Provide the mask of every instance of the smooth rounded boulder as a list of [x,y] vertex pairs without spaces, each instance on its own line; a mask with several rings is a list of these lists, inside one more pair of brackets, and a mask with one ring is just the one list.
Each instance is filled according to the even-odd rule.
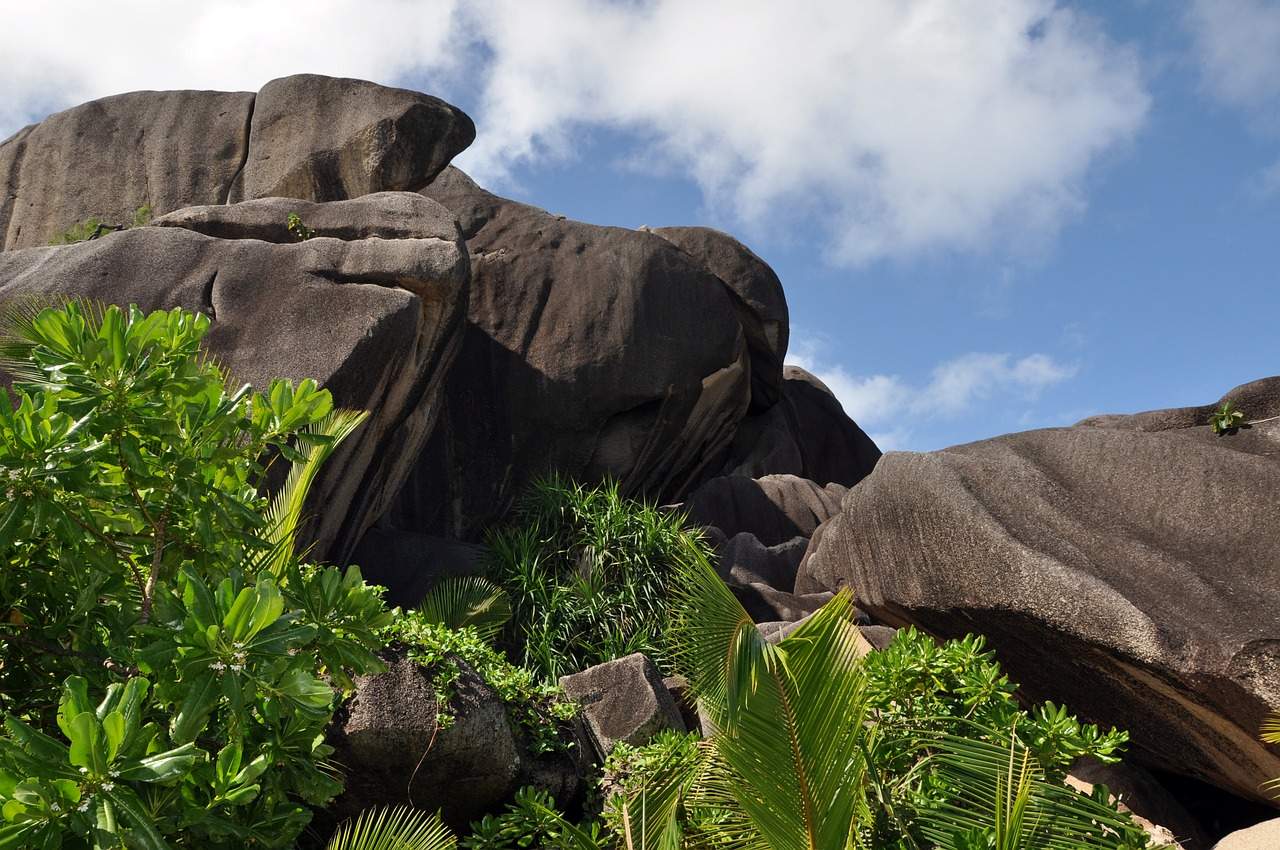
[[890,453],[844,498],[841,513],[825,525],[800,570],[797,592],[851,586],[862,608],[889,625],[914,624],[942,638],[984,633],[1007,670],[1032,699],[1065,703],[1084,718],[1130,730],[1134,758],[1143,764],[1200,779],[1245,798],[1266,800],[1260,784],[1280,774],[1280,757],[1257,739],[1266,712],[1280,708],[1280,419],[1280,378],[1270,378],[1229,392],[1251,424],[1218,437],[1208,425],[1213,406],[1094,420],[1081,426],[1018,433],[926,454]]

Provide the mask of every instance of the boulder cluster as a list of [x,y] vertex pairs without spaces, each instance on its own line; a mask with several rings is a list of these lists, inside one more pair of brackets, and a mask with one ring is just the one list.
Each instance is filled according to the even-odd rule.
[[[462,111],[428,95],[356,81],[307,75],[274,80],[257,93],[139,92],[94,101],[55,115],[0,143],[0,299],[78,297],[155,309],[179,306],[211,316],[210,350],[238,380],[315,377],[346,407],[370,410],[370,421],[341,448],[314,489],[316,555],[358,564],[407,604],[438,574],[473,570],[478,540],[534,478],[553,471],[580,481],[617,480],[626,494],[681,507],[717,547],[720,573],[767,634],[782,634],[844,586],[853,589],[872,646],[910,624],[942,638],[982,633],[1028,698],[1065,703],[1084,720],[1131,731],[1131,763],[1102,777],[1081,764],[1075,782],[1104,782],[1128,806],[1191,848],[1207,848],[1232,829],[1251,825],[1219,848],[1280,847],[1263,786],[1280,774],[1280,755],[1257,739],[1262,719],[1280,705],[1280,417],[1280,377],[1233,388],[1215,405],[1091,419],[1069,427],[1018,433],[929,453],[881,453],[816,377],[786,365],[789,314],[781,282],[767,264],[731,236],[703,227],[625,229],[586,224],[487,192],[449,162],[473,140],[476,128]],[[349,792],[361,801],[455,785],[462,820],[528,781],[562,792],[577,770],[527,755],[482,681],[464,687],[470,709],[440,743],[449,758],[415,766],[435,710],[429,682],[403,664],[364,685],[345,718],[344,758],[371,765]],[[600,750],[655,730],[696,725],[675,683],[638,655],[566,678],[564,688],[584,702],[583,741]],[[48,244],[61,230],[91,216],[122,224],[143,204],[155,214],[150,223],[63,247]],[[1224,400],[1248,415],[1238,432],[1218,437],[1209,418]]]

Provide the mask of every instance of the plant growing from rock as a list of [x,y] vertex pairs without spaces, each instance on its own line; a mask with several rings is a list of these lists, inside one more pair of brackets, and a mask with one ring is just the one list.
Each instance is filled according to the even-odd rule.
[[1221,407],[1212,413],[1210,417],[1210,426],[1213,433],[1220,435],[1233,432],[1245,423],[1245,414],[1228,401],[1223,403]]
[[49,245],[67,245],[96,239],[108,233],[146,226],[151,221],[152,209],[148,203],[137,208],[127,224],[107,224],[96,216],[92,216],[62,231],[50,241]]
[[674,573],[710,552],[695,531],[686,530],[683,516],[623,498],[616,483],[588,486],[553,477],[536,482],[517,508],[514,524],[489,535],[494,580],[511,595],[512,623],[508,631],[509,643],[527,664],[551,679],[636,652],[646,653],[662,667],[668,660],[663,635],[668,616],[667,587]]
[[315,236],[314,231],[305,224],[299,214],[295,212],[290,212],[287,216],[286,223],[287,229],[291,236],[298,242],[307,241]]
[[[300,564],[293,547],[306,489],[337,442],[357,427],[364,415],[334,410],[330,396],[312,383],[274,382],[266,393],[229,389],[224,374],[200,350],[209,319],[179,310],[153,313],[70,304],[58,309],[12,313],[0,363],[15,379],[12,397],[0,389],[0,474],[6,497],[0,508],[0,612],[0,707],[6,730],[0,741],[0,848],[109,847],[288,847],[309,821],[311,806],[323,805],[341,789],[322,741],[338,697],[332,686],[378,668],[379,630],[390,621],[376,588],[363,583],[358,572]],[[265,459],[273,455],[294,464],[286,484],[272,502],[259,494]]]

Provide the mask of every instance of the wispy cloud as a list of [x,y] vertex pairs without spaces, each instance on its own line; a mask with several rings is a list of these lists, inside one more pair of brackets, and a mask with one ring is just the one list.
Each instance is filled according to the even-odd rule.
[[581,132],[597,125],[632,131],[644,148],[628,155],[695,180],[714,212],[751,232],[790,227],[821,242],[833,261],[852,265],[932,251],[1009,251],[1044,242],[1086,204],[1081,181],[1099,155],[1132,138],[1149,104],[1135,55],[1108,38],[1092,20],[1051,0],[815,0],[797,7],[766,0],[607,2],[600,0],[323,0],[299,7],[270,0],[233,0],[202,4],[123,1],[83,5],[70,26],[58,7],[31,2],[6,15],[0,45],[0,134],[49,109],[129,89],[187,87],[254,89],[271,77],[305,70],[385,81],[427,80],[437,93],[476,92],[479,140],[459,162],[499,187],[514,167],[573,155]]
[[1272,0],[1193,0],[1187,9],[1186,21],[1206,90],[1223,103],[1246,111],[1256,121],[1272,130],[1280,130],[1280,120],[1274,112],[1280,104],[1280,4]]
[[[943,361],[933,368],[927,383],[912,383],[892,374],[857,375],[831,361],[829,348],[821,338],[795,337],[786,361],[811,372],[826,384],[839,399],[847,414],[863,427],[883,450],[912,448],[916,432],[912,424],[923,425],[961,418],[974,410],[982,401],[997,400],[1005,405],[1033,403],[1044,390],[1076,376],[1079,367],[1063,363],[1044,353],[1034,353],[1018,358],[1011,354],[971,352]],[[1023,424],[1038,419],[1031,411],[1020,413]]]

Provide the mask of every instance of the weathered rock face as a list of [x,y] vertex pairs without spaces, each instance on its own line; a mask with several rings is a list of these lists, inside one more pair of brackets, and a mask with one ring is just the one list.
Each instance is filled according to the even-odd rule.
[[[315,504],[324,505],[315,534],[319,554],[342,559],[398,489],[434,423],[442,379],[456,351],[467,299],[468,257],[452,217],[438,205],[415,194],[377,195],[330,206],[275,200],[186,210],[161,222],[167,226],[130,230],[76,245],[0,253],[0,301],[15,296],[78,296],[106,303],[137,304],[144,310],[179,307],[206,313],[214,319],[206,344],[236,378],[262,387],[273,378],[313,378],[332,391],[338,405],[372,411],[369,419],[330,460],[313,490]],[[296,210],[318,233],[310,242],[280,244],[262,239],[285,237],[263,223],[283,224],[287,210]]]
[[847,491],[846,487],[836,484],[820,486],[812,481],[791,475],[771,475],[756,479],[736,476],[717,477],[700,486],[682,506],[694,525],[714,526],[730,537],[748,531],[766,546],[777,545],[798,536],[809,537],[820,524],[839,512],[841,500]]
[[[843,500],[842,513],[823,526],[820,540],[801,568],[797,591],[852,586],[860,606],[892,626],[911,622],[943,637],[983,632],[1012,676],[1035,699],[1053,699],[1084,715],[1129,729],[1136,761],[1198,778],[1246,798],[1261,799],[1260,783],[1280,774],[1280,758],[1256,739],[1264,713],[1280,705],[1280,467],[1280,421],[1265,422],[1221,438],[1209,432],[1207,407],[1010,435],[929,454],[893,453]],[[1280,415],[1280,379],[1273,378],[1232,391],[1250,420]]]
[[59,232],[93,215],[112,223],[128,223],[137,207],[148,204],[157,215],[185,207],[276,196],[315,200],[340,200],[381,191],[418,190],[474,139],[474,125],[463,112],[431,96],[354,80],[300,74],[269,82],[259,93],[186,91],[128,93],[87,103],[54,115],[0,143],[0,250],[47,245]]
[[682,249],[722,282],[735,297],[735,303],[746,337],[751,362],[751,410],[763,412],[782,398],[783,361],[787,348],[789,334],[788,311],[781,283],[771,268],[746,247],[729,235],[707,227],[663,227],[651,231]]
[[738,429],[722,474],[755,478],[775,474],[791,474],[824,485],[832,482],[851,487],[871,472],[881,455],[874,443],[844,412],[839,402],[820,380],[799,367],[785,366],[778,404],[744,418]]
[[1234,832],[1224,838],[1214,846],[1213,850],[1274,850],[1280,846],[1280,819],[1273,819],[1246,829]]
[[619,479],[626,493],[659,497],[680,493],[726,450],[750,401],[750,360],[735,296],[726,285],[673,243],[649,233],[577,223],[485,192],[452,167],[423,192],[458,215],[472,258],[472,294],[463,348],[450,375],[441,427],[388,521],[395,527],[470,537],[501,515],[532,476],[552,470],[580,480]]
[[430,811],[440,810],[445,822],[458,829],[505,802],[521,784],[533,783],[565,801],[577,788],[575,765],[565,756],[554,770],[545,759],[533,759],[524,749],[499,696],[463,661],[456,659],[461,671],[447,707],[455,721],[445,729],[438,726],[436,714],[442,709],[428,673],[404,657],[391,661],[386,672],[358,680],[356,694],[347,704],[340,725],[330,734],[335,760],[345,768],[346,789],[333,808],[336,819],[353,816],[370,807],[409,804]]
[[668,729],[686,732],[681,714],[661,674],[651,660],[641,653],[634,654],[598,665],[560,679],[559,683],[568,697],[581,705],[581,719],[599,757],[604,759],[619,742],[642,746],[659,732]]

